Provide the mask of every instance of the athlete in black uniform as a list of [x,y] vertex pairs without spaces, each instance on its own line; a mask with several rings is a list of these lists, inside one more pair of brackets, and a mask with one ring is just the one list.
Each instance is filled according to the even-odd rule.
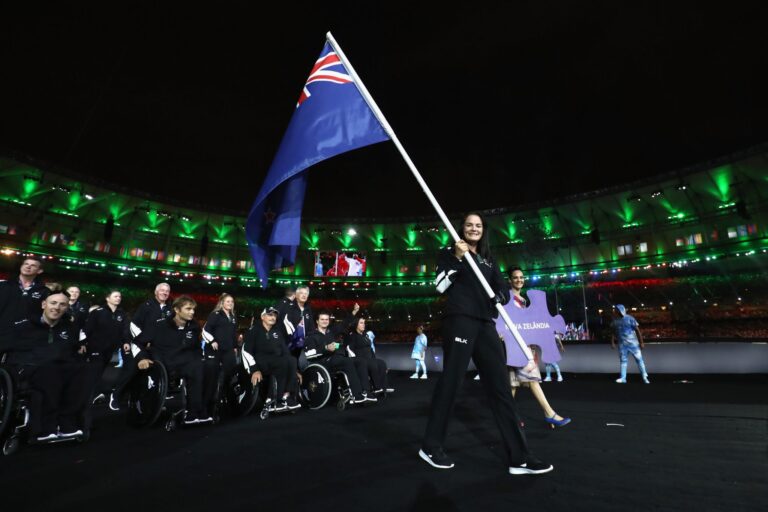
[[136,355],[135,359],[139,361],[139,369],[145,364],[153,364],[152,359],[162,362],[170,374],[174,373],[185,379],[187,390],[187,412],[184,422],[190,424],[213,421],[205,410],[203,398],[209,391],[204,387],[216,384],[204,381],[204,377],[200,328],[194,319],[196,303],[191,297],[181,296],[173,301],[173,316],[169,318],[161,318],[157,320],[151,339],[147,340],[146,348]]
[[0,281],[0,340],[9,334],[15,322],[19,320],[40,315],[42,301],[49,295],[50,291],[39,278],[43,271],[42,262],[34,257],[26,257],[22,263],[17,280]]
[[85,323],[88,317],[90,305],[86,302],[80,300],[81,292],[80,288],[75,285],[68,287],[66,290],[70,297],[69,304],[68,314],[78,331],[84,329]]
[[503,349],[496,332],[494,319],[497,315],[494,303],[488,297],[466,259],[473,258],[501,303],[509,301],[509,289],[490,253],[486,226],[480,214],[470,213],[464,217],[459,231],[461,238],[452,249],[445,249],[439,253],[436,284],[438,292],[448,294],[443,317],[443,347],[444,353],[443,372],[435,388],[428,423],[419,456],[435,468],[450,468],[455,465],[443,451],[448,422],[458,390],[465,377],[468,364],[471,357],[477,366],[497,424],[500,430],[509,461],[509,474],[536,474],[550,472],[554,467],[537,459],[530,453],[525,436],[522,432],[515,402],[511,394]]
[[376,358],[371,346],[370,339],[366,336],[365,331],[366,326],[364,318],[356,316],[359,310],[359,305],[355,304],[352,317],[348,325],[347,334],[345,339],[347,354],[352,357],[356,365],[360,365],[364,370],[366,374],[365,380],[362,381],[364,388],[368,387],[369,378],[373,386],[374,393],[379,393],[387,391],[387,366],[383,360]]
[[277,410],[300,408],[290,391],[296,388],[297,378],[297,361],[289,352],[282,333],[281,329],[276,326],[278,312],[277,308],[269,307],[263,310],[260,316],[261,320],[253,325],[245,335],[242,351],[243,366],[251,375],[251,382],[255,385],[262,381],[264,373],[274,375],[277,381],[277,387],[274,394],[280,402],[277,406]]
[[123,367],[115,387],[115,391],[111,394],[109,404],[110,409],[117,411],[120,407],[123,391],[136,373],[137,369],[137,363],[134,357],[141,350],[147,348],[147,343],[152,339],[158,319],[169,319],[175,314],[168,302],[170,291],[170,285],[166,283],[161,283],[156,286],[154,293],[154,298],[148,300],[138,308],[129,325],[131,335],[133,339],[133,343],[123,343]]
[[69,303],[67,293],[62,291],[50,295],[43,301],[39,315],[16,322],[12,330],[11,341],[7,340],[0,345],[0,352],[7,353],[6,363],[18,378],[27,381],[30,389],[30,440],[49,441],[61,438],[82,436],[83,416],[86,405],[87,376],[80,356],[85,350],[71,322],[64,318]]
[[[202,330],[202,336],[205,343],[205,352],[207,373],[206,379],[217,379],[219,368],[222,373],[222,381],[225,392],[230,393],[233,387],[229,385],[237,370],[237,318],[235,312],[235,300],[230,294],[222,293],[216,306],[209,316]],[[204,397],[205,403],[211,406],[215,397],[211,394]],[[234,403],[234,396],[230,396],[230,403]],[[208,389],[215,391],[215,387],[209,386]]]
[[122,296],[119,290],[113,289],[108,291],[104,305],[98,307],[89,313],[84,328],[88,371],[90,377],[88,398],[92,398],[99,390],[98,388],[105,370],[109,364],[114,353],[125,344],[130,344],[129,318],[125,311],[120,307]]
[[342,344],[336,341],[336,335],[329,326],[330,322],[330,314],[326,311],[321,311],[317,316],[317,330],[306,338],[305,353],[308,360],[322,365],[330,371],[342,371],[347,375],[354,402],[359,403],[367,401],[376,402],[377,398],[368,396],[366,390],[368,386],[363,387],[362,382],[368,383],[367,363],[361,359],[357,361],[348,357]]
[[309,288],[305,286],[296,287],[295,296],[295,300],[278,308],[279,313],[278,322],[282,329],[290,351],[292,355],[298,359],[305,345],[306,337],[313,333],[316,329],[315,319],[311,307],[307,301],[309,296]]

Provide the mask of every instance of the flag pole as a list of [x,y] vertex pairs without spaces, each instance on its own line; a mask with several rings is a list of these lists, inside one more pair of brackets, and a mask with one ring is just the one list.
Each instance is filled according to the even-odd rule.
[[[385,117],[348,60],[330,31],[326,35],[328,41],[350,74],[356,86],[380,123],[395,145],[448,231],[455,242],[459,241],[460,237],[436,199]],[[516,327],[501,304],[497,302],[495,306],[497,310],[530,363],[534,359],[531,351],[519,333]],[[494,299],[496,295],[481,272],[474,258],[465,258],[477,277],[489,298]]]

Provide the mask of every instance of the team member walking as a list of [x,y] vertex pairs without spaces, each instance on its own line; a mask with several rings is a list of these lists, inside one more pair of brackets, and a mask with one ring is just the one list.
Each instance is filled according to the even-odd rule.
[[486,224],[478,213],[469,213],[463,219],[459,231],[461,238],[452,249],[445,249],[439,253],[436,284],[438,291],[447,295],[442,324],[444,357],[443,372],[435,388],[425,435],[419,456],[434,467],[443,469],[452,468],[454,464],[444,451],[447,427],[457,393],[466,373],[468,363],[471,357],[479,370],[497,424],[500,430],[508,459],[510,475],[548,473],[554,467],[537,459],[530,453],[526,439],[520,427],[520,421],[515,402],[510,391],[507,369],[502,345],[499,341],[494,322],[497,312],[467,261],[472,257],[502,304],[509,300],[509,289],[490,253]]

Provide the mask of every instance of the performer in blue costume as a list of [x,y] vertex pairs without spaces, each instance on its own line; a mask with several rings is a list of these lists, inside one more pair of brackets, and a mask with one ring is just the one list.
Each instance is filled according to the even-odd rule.
[[614,313],[616,317],[612,324],[613,334],[612,332],[611,345],[612,349],[616,348],[615,341],[618,337],[619,343],[620,377],[615,381],[622,384],[626,383],[626,378],[628,359],[629,353],[633,356],[636,362],[644,383],[650,384],[641,349],[645,347],[641,332],[639,330],[639,325],[635,318],[631,315],[627,314],[625,306],[621,304],[616,304]]

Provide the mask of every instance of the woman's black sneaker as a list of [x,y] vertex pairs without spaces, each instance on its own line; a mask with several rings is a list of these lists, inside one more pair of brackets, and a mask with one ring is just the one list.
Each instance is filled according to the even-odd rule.
[[433,467],[441,469],[449,469],[455,466],[454,465],[453,461],[446,455],[442,449],[439,448],[434,450],[421,449],[419,452],[419,456]]
[[550,464],[545,463],[531,456],[530,456],[522,463],[513,465],[509,467],[509,473],[512,475],[528,475],[548,473],[555,468]]

